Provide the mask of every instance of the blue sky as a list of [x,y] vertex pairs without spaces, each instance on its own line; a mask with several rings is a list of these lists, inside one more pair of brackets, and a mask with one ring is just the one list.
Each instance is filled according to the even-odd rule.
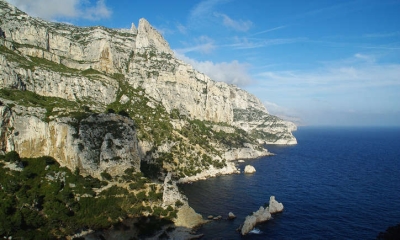
[[143,17],[162,33],[178,57],[186,61],[215,80],[236,84],[259,97],[271,113],[308,125],[400,125],[400,0],[374,0],[338,1],[324,0],[273,1],[249,0],[245,1],[233,0],[193,0],[189,1],[165,0],[146,1],[76,0],[8,0],[30,14],[51,20],[70,23],[81,26],[101,25],[113,28],[130,28],[132,21],[137,26],[138,20]]

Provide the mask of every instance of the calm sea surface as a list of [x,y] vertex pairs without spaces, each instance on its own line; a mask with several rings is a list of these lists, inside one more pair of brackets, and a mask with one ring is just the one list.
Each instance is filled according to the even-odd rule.
[[[243,171],[245,164],[252,164],[258,171],[252,175],[235,175],[223,176],[179,186],[189,199],[189,204],[204,217],[211,215],[222,215],[225,219],[231,210],[237,217],[234,221],[223,220],[214,221],[203,226],[197,232],[206,234],[203,239],[373,239],[388,227],[400,223],[400,128],[323,128],[301,127],[295,134],[299,144],[294,146],[266,146],[269,150],[278,155],[247,161],[239,166]],[[244,220],[246,216],[268,201],[271,195],[284,204],[284,212],[273,216],[273,219],[258,226],[262,234],[241,236],[235,230]]]

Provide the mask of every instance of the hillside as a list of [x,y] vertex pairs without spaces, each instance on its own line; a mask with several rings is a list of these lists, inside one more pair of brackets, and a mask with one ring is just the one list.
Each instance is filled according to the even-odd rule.
[[[14,151],[23,159],[35,159],[47,156],[54,158],[57,164],[83,176],[89,176],[105,180],[111,186],[135,181],[122,178],[128,169],[130,175],[143,174],[146,179],[153,182],[164,195],[158,199],[165,209],[170,206],[178,210],[177,201],[184,201],[184,197],[179,195],[177,199],[170,198],[177,190],[175,183],[199,179],[206,177],[237,172],[233,160],[254,158],[271,154],[262,146],[266,144],[296,144],[296,140],[291,133],[297,126],[271,115],[256,97],[235,86],[214,81],[204,74],[197,71],[191,66],[177,59],[166,41],[145,19],[140,19],[137,29],[133,23],[131,29],[111,29],[103,27],[78,27],[65,24],[48,22],[31,17],[4,1],[0,0],[0,26],[2,34],[0,42],[0,151],[3,155]],[[164,181],[167,174],[171,177],[171,181]],[[155,212],[147,209],[149,215]],[[172,192],[165,191],[170,187]]]

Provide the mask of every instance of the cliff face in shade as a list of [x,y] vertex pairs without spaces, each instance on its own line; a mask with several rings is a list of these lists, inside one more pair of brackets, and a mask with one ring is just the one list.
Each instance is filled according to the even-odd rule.
[[[47,22],[27,15],[4,1],[0,0],[0,26],[6,37],[0,39],[0,99],[3,103],[1,146],[3,152],[15,150],[23,156],[49,155],[55,157],[61,164],[73,169],[77,167],[88,174],[97,175],[107,169],[112,174],[120,174],[123,168],[132,167],[139,172],[140,162],[154,166],[161,172],[173,172],[176,178],[215,175],[218,171],[226,173],[226,169],[236,170],[230,160],[259,157],[270,154],[259,144],[297,144],[292,132],[297,126],[269,114],[261,102],[253,95],[235,86],[221,82],[217,82],[175,57],[167,42],[145,19],[140,19],[137,30],[133,23],[132,29],[111,29],[103,27],[80,27],[64,24]],[[107,109],[118,114],[103,114]],[[108,125],[118,130],[113,135]],[[85,118],[79,117],[85,112]]]

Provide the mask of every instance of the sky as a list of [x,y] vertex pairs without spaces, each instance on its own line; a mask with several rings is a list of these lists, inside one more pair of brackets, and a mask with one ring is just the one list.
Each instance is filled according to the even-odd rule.
[[206,74],[214,80],[237,85],[255,95],[263,102],[269,112],[302,125],[361,126],[400,126],[400,0],[283,0],[279,1],[245,0],[155,0],[143,1],[121,0],[117,1],[107,0],[7,0],[11,3],[31,15],[48,20],[68,23],[80,26],[91,26],[98,25],[114,28],[130,28],[132,22],[137,26],[139,18],[145,18],[164,36],[177,57],[191,64],[198,70]]

